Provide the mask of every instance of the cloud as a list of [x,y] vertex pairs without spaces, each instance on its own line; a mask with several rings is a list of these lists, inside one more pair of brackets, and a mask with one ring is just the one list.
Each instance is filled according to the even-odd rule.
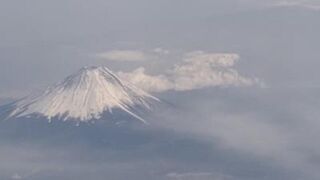
[[166,176],[171,179],[186,180],[193,180],[197,179],[206,180],[231,180],[232,178],[231,176],[217,173],[203,172],[189,172],[183,173],[171,172],[173,173],[168,173]]
[[[166,99],[179,105],[179,114],[174,110],[166,110],[159,112],[159,116],[163,121],[154,122],[168,128],[172,128],[177,132],[189,132],[190,136],[205,140],[212,143],[214,147],[219,147],[227,151],[232,150],[238,152],[242,152],[252,157],[268,163],[277,168],[281,167],[283,172],[288,171],[294,171],[298,174],[303,174],[310,176],[319,177],[318,169],[319,165],[319,161],[314,161],[313,157],[319,157],[319,150],[320,146],[311,139],[316,136],[320,127],[317,118],[319,115],[317,109],[319,101],[310,102],[310,99],[316,97],[316,91],[311,91],[313,92],[307,99],[300,89],[294,92],[289,90],[269,89],[253,89],[242,91],[238,89],[222,90],[202,89],[204,90],[185,93],[181,93],[171,92]],[[310,116],[311,112],[317,113]],[[303,179],[313,179],[311,178],[300,178]],[[309,122],[309,118],[314,120]]]
[[182,63],[176,65],[170,74],[174,75],[174,80],[175,90],[181,91],[188,90],[197,89],[206,87],[219,86],[246,86],[254,84],[254,80],[241,76],[233,67],[238,59],[239,59],[239,55],[235,54],[223,54],[207,53],[200,51],[195,52],[187,53]]
[[210,66],[221,67],[229,67],[234,66],[235,62],[239,59],[239,55],[237,54],[228,54],[210,53],[206,53],[202,51],[194,51],[185,54],[185,58],[184,60],[185,62],[200,63],[204,62],[210,65]]
[[269,7],[273,8],[276,7],[296,7],[301,8],[318,11],[319,9],[320,11],[320,1],[318,0],[267,0],[263,1],[259,0],[241,0],[242,2],[247,4],[248,5],[253,4],[258,5],[269,8]]
[[282,1],[278,1],[274,3],[274,6],[285,7],[300,7],[309,9],[314,10],[320,10],[320,2],[317,0],[284,0]]
[[23,177],[18,174],[15,174],[10,178],[15,180],[19,179],[22,179]]
[[121,78],[125,79],[143,89],[150,92],[159,92],[168,90],[174,88],[173,83],[164,75],[157,75],[155,76],[149,75],[145,73],[145,69],[142,67],[141,67],[131,72],[127,73],[123,72],[118,72],[118,74]]
[[153,49],[153,52],[161,55],[167,55],[171,52],[169,50],[161,48],[157,48]]
[[144,68],[137,69],[132,72],[119,72],[118,74],[121,78],[125,79],[143,89],[148,91],[159,92],[170,90],[183,91],[199,89],[206,87],[225,86],[251,86],[260,82],[255,78],[248,78],[239,74],[234,66],[239,59],[239,55],[235,54],[226,54],[206,53],[202,51],[193,51],[195,52],[190,52],[183,55],[183,61],[174,65],[174,67],[164,72],[164,74],[158,75],[150,75],[146,73]]
[[134,50],[111,50],[113,51],[109,51],[96,54],[96,57],[113,61],[143,61],[147,59],[147,55],[142,51]]

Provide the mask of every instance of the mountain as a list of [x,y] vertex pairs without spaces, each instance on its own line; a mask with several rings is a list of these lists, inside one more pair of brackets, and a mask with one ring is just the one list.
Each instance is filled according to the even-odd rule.
[[157,98],[132,85],[128,82],[122,80],[114,73],[106,67],[85,67],[77,72],[69,76],[63,81],[49,88],[39,95],[31,95],[27,97],[6,106],[5,105],[6,112],[8,112],[7,118],[38,117],[45,117],[47,120],[58,119],[66,121],[68,120],[72,120],[80,122],[87,122],[93,120],[101,119],[106,112],[111,114],[115,111],[120,111],[137,119],[144,123],[147,123],[144,119],[135,113],[135,109],[151,109],[152,102],[160,102]]

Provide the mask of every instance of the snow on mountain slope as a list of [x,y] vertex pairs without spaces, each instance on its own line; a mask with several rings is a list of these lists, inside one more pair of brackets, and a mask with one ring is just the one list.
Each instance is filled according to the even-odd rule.
[[38,115],[43,116],[50,120],[53,118],[57,118],[65,120],[69,120],[88,121],[101,118],[102,113],[106,111],[112,112],[113,109],[120,109],[145,123],[143,119],[134,113],[132,110],[134,106],[140,106],[144,108],[150,109],[150,103],[152,100],[159,101],[158,99],[139,89],[133,86],[129,83],[120,79],[111,71],[105,67],[86,67],[68,77],[62,82],[52,87],[48,88],[45,92],[40,95],[27,97],[13,104],[14,108],[8,117],[15,118],[33,115]]

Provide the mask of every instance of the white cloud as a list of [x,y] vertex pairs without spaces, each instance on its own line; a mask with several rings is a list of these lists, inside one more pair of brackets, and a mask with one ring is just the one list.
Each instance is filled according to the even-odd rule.
[[131,82],[139,87],[148,91],[160,92],[168,90],[184,91],[189,90],[198,89],[206,87],[225,86],[250,86],[259,83],[257,79],[248,78],[240,75],[234,66],[239,57],[237,54],[225,54],[207,53],[200,51],[196,51],[194,52],[186,53],[183,57],[183,61],[161,75],[152,75],[146,74],[145,70],[141,68],[129,73],[119,72],[119,76]]
[[205,64],[214,67],[230,67],[235,65],[236,61],[240,58],[238,54],[228,54],[210,53],[206,53],[202,51],[195,51],[185,54],[184,62],[189,62],[195,64],[199,64],[203,65],[203,63],[207,63]]
[[320,1],[318,0],[239,0],[248,6],[259,7],[267,8],[282,7],[294,7],[308,9],[314,11],[319,11],[320,9]]
[[183,62],[175,66],[171,73],[174,77],[175,90],[188,90],[197,89],[205,87],[216,86],[230,86],[228,85],[237,86],[245,86],[254,84],[254,80],[241,76],[233,67],[238,59],[239,59],[239,55],[235,54],[225,54],[205,53],[201,51],[187,53]]
[[320,10],[320,1],[316,0],[281,0],[283,1],[278,1],[274,3],[274,6],[285,7],[299,7],[315,10]]
[[156,48],[152,50],[154,51],[152,52],[163,55],[167,55],[171,52],[169,50],[161,48]]
[[109,60],[116,61],[143,61],[147,59],[147,55],[142,51],[134,50],[111,50],[113,51],[109,51],[96,54],[96,57]]
[[140,67],[132,72],[127,73],[123,72],[118,72],[118,74],[121,78],[126,79],[133,84],[137,85],[137,86],[142,88],[147,91],[152,92],[159,92],[168,90],[173,88],[173,85],[171,81],[164,75],[160,75],[154,76],[146,74],[144,68]]

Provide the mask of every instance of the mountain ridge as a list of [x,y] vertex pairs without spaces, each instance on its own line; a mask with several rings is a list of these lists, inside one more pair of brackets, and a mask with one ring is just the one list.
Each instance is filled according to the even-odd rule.
[[114,73],[106,67],[100,66],[101,67],[92,66],[90,67],[84,67],[75,73],[67,77],[61,82],[50,87],[39,95],[34,95],[28,96],[11,104],[11,111],[8,116],[8,118],[14,118],[34,116],[40,116],[44,117],[50,121],[53,119],[60,119],[64,121],[73,120],[84,122],[101,119],[102,116],[106,111],[112,114],[114,110],[118,109],[139,120],[144,123],[148,123],[133,111],[135,107],[151,110],[151,104],[155,101],[160,102],[160,100],[144,91],[121,79]]

